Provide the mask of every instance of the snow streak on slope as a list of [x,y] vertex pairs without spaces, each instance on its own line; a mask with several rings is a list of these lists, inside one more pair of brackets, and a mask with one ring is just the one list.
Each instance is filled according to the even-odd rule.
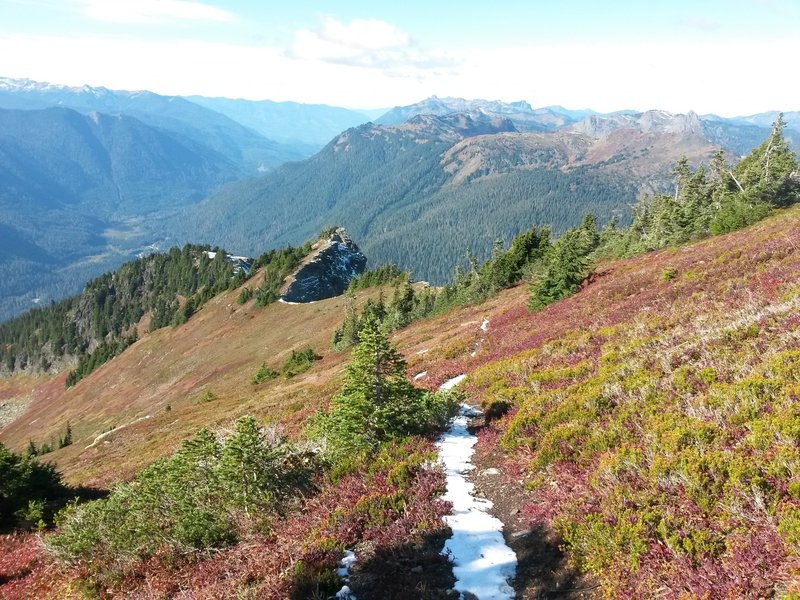
[[[447,491],[442,499],[453,503],[452,513],[445,518],[454,535],[446,542],[444,552],[450,555],[456,580],[454,588],[461,593],[461,598],[468,591],[480,600],[506,600],[514,597],[514,591],[507,581],[515,576],[517,562],[515,553],[505,543],[502,533],[503,523],[488,512],[494,506],[490,501],[473,496],[474,484],[466,480],[466,474],[475,468],[471,461],[477,437],[468,431],[468,418],[482,414],[466,404],[462,404],[461,411],[437,443],[440,459],[446,470]],[[461,375],[442,384],[439,389],[450,390],[467,376]]]

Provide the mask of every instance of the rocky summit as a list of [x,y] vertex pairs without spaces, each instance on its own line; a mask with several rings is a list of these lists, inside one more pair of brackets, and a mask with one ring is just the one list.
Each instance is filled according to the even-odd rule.
[[325,299],[342,294],[347,288],[351,279],[364,271],[367,259],[357,246],[349,237],[344,229],[340,228],[330,234],[329,238],[320,240],[313,246],[311,254],[303,261],[298,269],[288,280],[281,298],[286,302],[295,302],[302,303]]

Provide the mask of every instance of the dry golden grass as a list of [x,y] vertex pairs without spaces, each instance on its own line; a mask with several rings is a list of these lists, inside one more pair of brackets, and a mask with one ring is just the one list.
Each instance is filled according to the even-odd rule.
[[[181,440],[203,426],[219,427],[244,414],[252,414],[265,421],[286,423],[289,429],[295,428],[335,390],[346,355],[330,355],[331,332],[340,324],[344,313],[343,297],[305,305],[275,304],[265,308],[236,304],[238,290],[215,297],[187,323],[177,328],[165,328],[143,336],[136,344],[67,391],[63,389],[66,374],[38,381],[17,378],[0,383],[4,403],[28,394],[28,410],[0,432],[0,441],[19,451],[32,439],[39,444],[60,436],[69,420],[73,430],[74,444],[46,456],[57,463],[69,482],[102,484],[127,476],[158,457],[170,452]],[[310,371],[291,380],[282,379],[256,386],[249,381],[263,361],[277,370],[291,351],[310,345],[324,357]],[[199,401],[205,391],[211,391],[217,398],[207,403]]]
[[[23,450],[31,439],[37,443],[56,441],[70,422],[74,443],[45,456],[55,462],[69,483],[105,486],[131,475],[160,457],[170,454],[180,442],[202,427],[223,428],[242,415],[250,414],[264,422],[281,423],[290,435],[297,432],[308,417],[337,392],[349,352],[333,353],[330,348],[331,336],[344,318],[345,300],[344,296],[304,305],[276,303],[264,308],[237,304],[238,289],[213,299],[183,325],[144,334],[139,341],[68,390],[64,388],[66,372],[50,378],[16,378],[0,381],[0,403],[23,402],[23,413],[0,431],[0,441],[15,450]],[[481,320],[512,300],[524,304],[524,292],[512,290],[484,305],[454,311],[439,319],[417,323],[395,335],[394,339],[409,361],[409,374],[424,370],[442,358],[442,348],[462,356],[479,341]],[[309,346],[324,357],[307,372],[291,379],[281,378],[255,386],[250,380],[263,362],[277,371],[291,352]],[[378,292],[370,290],[357,294],[359,304]],[[433,373],[419,384],[433,387],[438,380]],[[204,402],[200,399],[209,391],[215,399]]]

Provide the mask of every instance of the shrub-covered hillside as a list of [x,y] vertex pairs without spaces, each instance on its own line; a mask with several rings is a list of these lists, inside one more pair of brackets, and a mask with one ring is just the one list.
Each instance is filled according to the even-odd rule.
[[746,230],[695,244],[604,264],[576,295],[532,314],[518,301],[493,318],[475,358],[466,353],[444,360],[421,361],[416,368],[428,368],[432,383],[453,372],[470,372],[471,396],[496,412],[509,407],[509,413],[482,431],[480,445],[486,452],[497,445],[503,452],[508,481],[522,480],[525,487],[520,517],[525,525],[557,529],[574,564],[596,576],[604,593],[613,597],[768,597],[800,592],[800,252],[800,212],[795,207]]

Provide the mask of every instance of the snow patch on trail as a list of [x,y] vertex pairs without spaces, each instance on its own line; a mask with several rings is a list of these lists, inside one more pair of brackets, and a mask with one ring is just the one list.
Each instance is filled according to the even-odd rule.
[[428,371],[424,371],[415,375],[413,378],[414,381],[417,381],[427,376]]
[[[474,484],[468,481],[465,475],[476,467],[471,462],[477,437],[468,431],[469,419],[483,413],[463,403],[460,411],[437,443],[439,458],[445,467],[447,490],[442,499],[453,503],[452,513],[444,518],[454,534],[445,544],[444,553],[450,555],[456,580],[454,588],[463,598],[465,593],[472,594],[481,600],[509,600],[514,598],[514,591],[508,582],[515,576],[517,560],[515,553],[505,543],[502,533],[503,523],[488,513],[494,505],[488,500],[474,496]],[[459,375],[442,384],[440,390],[450,390],[464,380],[467,375]]]
[[298,302],[288,301],[281,297],[281,298],[278,299],[278,302],[288,305],[312,304],[313,302],[302,303]]
[[[486,338],[481,338],[477,343],[475,347],[474,351],[471,352],[471,357],[475,357],[480,349],[482,345]],[[488,331],[489,323],[488,319],[484,318],[480,327],[480,330],[484,333]]]
[[[349,568],[357,559],[355,553],[350,550],[346,550],[343,557],[339,562],[339,566],[336,570],[336,575],[342,579],[347,583],[349,582]],[[352,592],[348,585],[343,585],[341,589],[336,593],[335,598],[338,600],[356,600],[356,596],[352,594]]]

